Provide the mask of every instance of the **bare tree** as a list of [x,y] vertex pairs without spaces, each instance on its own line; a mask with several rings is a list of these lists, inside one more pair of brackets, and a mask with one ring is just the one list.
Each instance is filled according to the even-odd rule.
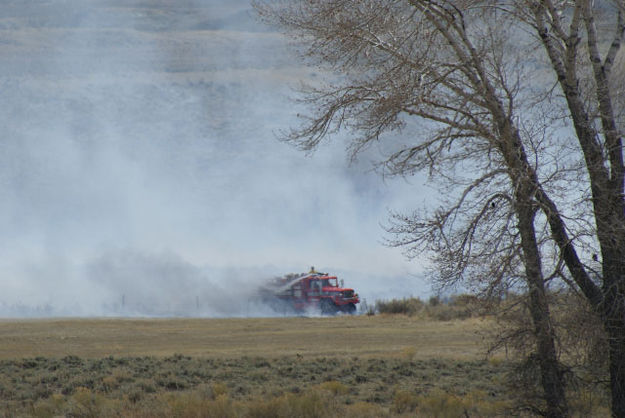
[[550,125],[536,109],[544,97],[533,93],[523,63],[523,49],[515,45],[519,28],[516,14],[492,6],[493,2],[468,1],[372,0],[327,0],[323,1],[290,1],[255,4],[261,16],[285,29],[305,45],[305,56],[341,76],[337,82],[307,87],[304,92],[306,101],[316,110],[300,128],[290,132],[287,138],[306,150],[315,149],[323,138],[344,127],[353,132],[352,152],[356,153],[384,136],[397,138],[390,147],[395,150],[383,161],[387,173],[404,176],[427,169],[431,177],[448,187],[448,203],[436,211],[410,216],[395,215],[391,231],[398,235],[397,243],[410,251],[431,250],[441,269],[440,280],[448,284],[469,277],[482,290],[492,293],[508,285],[510,280],[521,279],[527,288],[546,407],[544,416],[565,417],[568,411],[562,372],[558,362],[545,287],[546,280],[560,272],[560,263],[555,263],[553,272],[545,275],[541,249],[546,243],[545,231],[535,219],[539,208],[537,194],[541,195],[544,207],[551,203],[545,188],[559,173],[541,158],[541,152],[551,146],[546,135]]
[[622,114],[622,78],[615,82],[622,73],[614,70],[625,32],[625,1],[599,2],[581,0],[570,2],[543,1],[520,1],[513,12],[534,30],[548,57],[554,74],[568,108],[568,118],[572,121],[580,152],[583,157],[590,197],[591,209],[589,216],[594,222],[592,234],[597,244],[601,267],[596,284],[592,277],[592,267],[580,260],[576,251],[579,242],[568,237],[566,233],[567,225],[564,218],[550,202],[540,195],[542,208],[552,225],[553,237],[561,250],[562,256],[574,281],[600,316],[608,338],[610,382],[612,399],[612,412],[615,417],[625,417],[625,204],[624,191],[625,167],[623,163],[622,122],[619,118]]

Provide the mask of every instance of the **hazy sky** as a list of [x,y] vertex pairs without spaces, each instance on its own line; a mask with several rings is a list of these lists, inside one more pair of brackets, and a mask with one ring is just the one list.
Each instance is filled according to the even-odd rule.
[[350,166],[346,152],[346,139],[338,137],[309,156],[275,139],[276,131],[297,125],[294,87],[300,79],[315,79],[315,69],[303,68],[287,48],[284,37],[255,21],[254,12],[246,1],[100,0],[63,0],[19,2],[0,0],[0,73],[2,137],[0,159],[0,282],[0,316],[41,312],[56,314],[96,315],[114,312],[122,302],[139,314],[162,312],[224,316],[244,314],[239,291],[246,295],[265,277],[308,269],[311,264],[338,274],[368,300],[426,294],[430,286],[416,277],[422,269],[420,261],[406,262],[400,251],[382,246],[388,209],[411,210],[424,205],[426,189],[421,179],[384,181],[370,169],[381,149],[372,149]]

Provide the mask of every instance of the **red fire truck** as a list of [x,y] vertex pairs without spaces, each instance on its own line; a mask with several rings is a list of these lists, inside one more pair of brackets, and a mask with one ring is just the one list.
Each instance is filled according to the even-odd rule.
[[319,308],[322,314],[331,315],[341,312],[352,314],[356,312],[356,306],[359,302],[359,298],[352,288],[343,287],[342,279],[340,284],[336,276],[332,276],[326,273],[316,272],[313,267],[309,273],[300,275],[292,274],[273,280],[261,289],[260,294],[263,301],[278,310],[291,310],[299,312],[312,308]]

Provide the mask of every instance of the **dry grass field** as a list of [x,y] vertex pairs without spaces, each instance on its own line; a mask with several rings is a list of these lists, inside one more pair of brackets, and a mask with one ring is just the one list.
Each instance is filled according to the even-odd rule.
[[320,318],[174,319],[82,319],[0,320],[0,405],[0,416],[35,416],[40,417],[73,416],[287,417],[350,416],[435,416],[498,416],[510,404],[502,383],[509,368],[505,360],[485,360],[482,333],[492,325],[488,319],[437,321],[400,315],[322,317]]
[[[82,319],[0,320],[0,417],[232,417],[385,417],[408,416],[431,417],[474,417],[533,416],[526,411],[514,409],[516,392],[509,384],[514,363],[502,357],[486,358],[484,336],[494,325],[494,320],[474,318],[441,321],[421,316],[377,315],[320,318],[172,319]],[[575,417],[605,416],[607,411],[605,398],[594,393],[576,392],[570,398]]]
[[224,319],[60,319],[38,320],[0,320],[0,359],[15,359],[40,356],[49,357],[61,357],[69,355],[90,358],[110,356],[170,356],[174,354],[207,357],[232,357],[249,356],[276,357],[294,355],[310,357],[328,356],[337,357],[370,357],[383,358],[400,356],[408,350],[418,359],[443,359],[472,360],[483,359],[485,350],[481,333],[492,325],[488,320],[474,318],[465,320],[439,321],[397,316],[373,316],[348,316],[312,318],[305,317]]

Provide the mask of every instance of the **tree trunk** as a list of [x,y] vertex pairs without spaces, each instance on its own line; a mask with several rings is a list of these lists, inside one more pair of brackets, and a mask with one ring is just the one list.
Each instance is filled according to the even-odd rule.
[[622,272],[623,264],[622,255],[617,249],[614,253],[615,257],[611,257],[604,261],[604,289],[605,297],[602,312],[604,326],[608,340],[610,385],[611,395],[612,417],[625,418],[625,291]]
[[548,320],[550,315],[546,301],[544,288],[535,288],[530,291],[530,308],[537,340],[537,351],[541,375],[541,383],[543,388],[547,408],[545,416],[552,418],[568,416],[568,408],[566,403],[564,377],[557,358],[554,341],[554,337]]
[[[536,240],[534,224],[534,213],[528,193],[517,190],[517,212],[519,220],[519,230],[521,237],[527,283],[529,287],[529,308],[533,323],[542,384],[546,406],[545,416],[551,418],[568,417],[568,408],[565,395],[565,386],[563,374],[558,362],[554,339],[554,334],[550,322],[550,314],[542,272],[540,254]],[[518,189],[524,189],[521,185]]]
[[612,322],[620,322],[620,324],[611,324],[607,332],[609,340],[609,363],[610,381],[612,412],[612,416],[616,418],[625,418],[625,324],[622,319],[617,321],[609,321]]

